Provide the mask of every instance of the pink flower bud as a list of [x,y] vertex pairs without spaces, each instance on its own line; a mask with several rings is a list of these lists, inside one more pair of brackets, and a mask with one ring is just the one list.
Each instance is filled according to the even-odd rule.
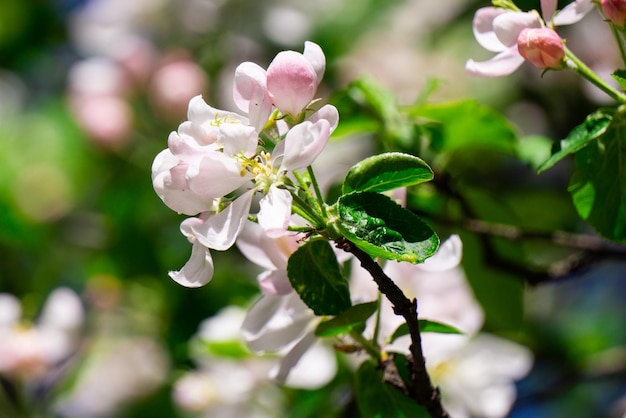
[[601,3],[602,9],[607,18],[609,18],[615,25],[619,27],[623,27],[626,22],[626,0],[602,0]]
[[563,59],[565,55],[563,43],[561,38],[554,30],[547,28],[526,28],[520,32],[517,41],[518,50],[520,55],[537,67],[543,69],[560,69],[564,67]]
[[319,81],[315,70],[310,61],[302,54],[292,51],[283,51],[278,54],[270,64],[267,70],[267,90],[273,103],[282,113],[291,115],[294,117],[298,116],[308,105],[315,95]]

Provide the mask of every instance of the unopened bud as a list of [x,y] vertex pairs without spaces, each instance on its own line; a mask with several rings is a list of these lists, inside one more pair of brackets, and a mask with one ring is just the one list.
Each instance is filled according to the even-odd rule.
[[518,50],[520,55],[537,67],[543,69],[560,69],[565,65],[563,60],[565,55],[564,46],[561,38],[554,30],[547,28],[526,28],[520,32],[517,41]]
[[626,0],[602,0],[601,3],[602,9],[607,18],[611,20],[615,25],[619,27],[623,27],[626,22]]

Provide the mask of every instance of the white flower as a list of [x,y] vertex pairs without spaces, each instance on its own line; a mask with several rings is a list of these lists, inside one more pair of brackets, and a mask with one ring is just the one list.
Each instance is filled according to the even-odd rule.
[[16,377],[27,380],[41,378],[69,357],[75,348],[77,333],[83,322],[84,316],[82,304],[77,295],[68,288],[58,288],[50,294],[36,323],[32,324],[20,323],[21,307],[19,300],[15,296],[5,293],[0,293],[0,374]]
[[524,377],[532,367],[533,357],[530,350],[514,342],[495,336],[482,333],[472,337],[453,335],[442,335],[424,334],[423,338],[436,337],[436,341],[431,341],[424,348],[427,369],[435,385],[441,389],[443,405],[450,415],[459,418],[478,416],[488,418],[503,418],[507,415],[516,398],[515,381]]

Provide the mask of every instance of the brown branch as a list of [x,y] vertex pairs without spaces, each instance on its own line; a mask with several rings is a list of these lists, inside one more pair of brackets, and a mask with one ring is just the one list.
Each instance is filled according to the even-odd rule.
[[344,250],[353,254],[360,262],[362,267],[368,271],[376,283],[380,291],[392,304],[395,314],[403,317],[408,326],[411,338],[409,367],[411,384],[407,389],[410,397],[415,400],[427,410],[433,418],[449,418],[448,414],[442,407],[439,390],[433,386],[427,371],[421,345],[421,339],[417,311],[417,299],[409,300],[401,290],[383,271],[379,264],[374,261],[370,256],[348,240],[343,240],[337,244]]

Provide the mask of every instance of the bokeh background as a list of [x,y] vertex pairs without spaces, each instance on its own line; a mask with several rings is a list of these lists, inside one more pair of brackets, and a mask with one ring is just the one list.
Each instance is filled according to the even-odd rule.
[[[473,98],[511,118],[523,135],[543,135],[560,140],[595,108],[609,103],[570,73],[548,73],[543,76],[528,64],[509,78],[477,79],[464,74],[465,60],[489,58],[472,37],[471,22],[474,11],[490,2],[462,0],[270,0],[0,0],[0,291],[18,296],[26,319],[36,320],[49,294],[58,287],[69,287],[79,294],[86,311],[79,353],[63,383],[47,382],[30,402],[59,402],[67,392],[75,395],[66,404],[66,416],[167,417],[188,416],[173,402],[172,387],[178,375],[196,367],[189,343],[202,321],[228,305],[247,306],[257,293],[256,267],[244,262],[236,250],[213,254],[217,269],[211,284],[199,289],[184,289],[169,279],[166,272],[180,268],[189,257],[190,247],[178,230],[182,217],[168,209],[153,192],[150,176],[153,157],[167,145],[167,135],[184,120],[189,99],[199,93],[216,108],[232,109],[232,71],[242,61],[253,61],[265,67],[280,49],[301,50],[305,39],[317,42],[325,52],[328,66],[320,94],[326,101],[358,76],[367,75],[396,96],[399,104],[411,104],[435,78],[439,83],[428,99],[435,102]],[[523,280],[536,266],[524,269],[491,265],[480,249],[479,235],[447,224],[448,232],[463,233],[468,262],[465,269],[487,314],[486,329],[518,340],[535,351],[535,367],[520,384],[512,417],[622,417],[626,408],[626,263],[622,260],[600,260],[550,283],[532,286]],[[485,167],[481,178],[491,178],[475,196],[476,210],[484,220],[521,225],[528,217],[549,228],[591,233],[577,218],[566,191],[571,165],[567,160],[541,177],[517,163],[510,162],[504,179],[500,168]],[[356,416],[349,391],[350,373],[342,368],[332,383],[315,391],[284,389],[284,409],[275,416],[304,417]],[[596,14],[564,32],[570,47],[599,72],[605,75],[619,64],[609,33]],[[518,247],[500,237],[493,244],[512,258]],[[520,8],[538,8],[538,1],[519,1]],[[516,301],[506,300],[507,292],[520,292]],[[502,198],[503,187],[517,191]],[[79,380],[89,369],[90,379]],[[376,137],[366,139],[376,148]],[[481,155],[468,155],[480,163]]]

